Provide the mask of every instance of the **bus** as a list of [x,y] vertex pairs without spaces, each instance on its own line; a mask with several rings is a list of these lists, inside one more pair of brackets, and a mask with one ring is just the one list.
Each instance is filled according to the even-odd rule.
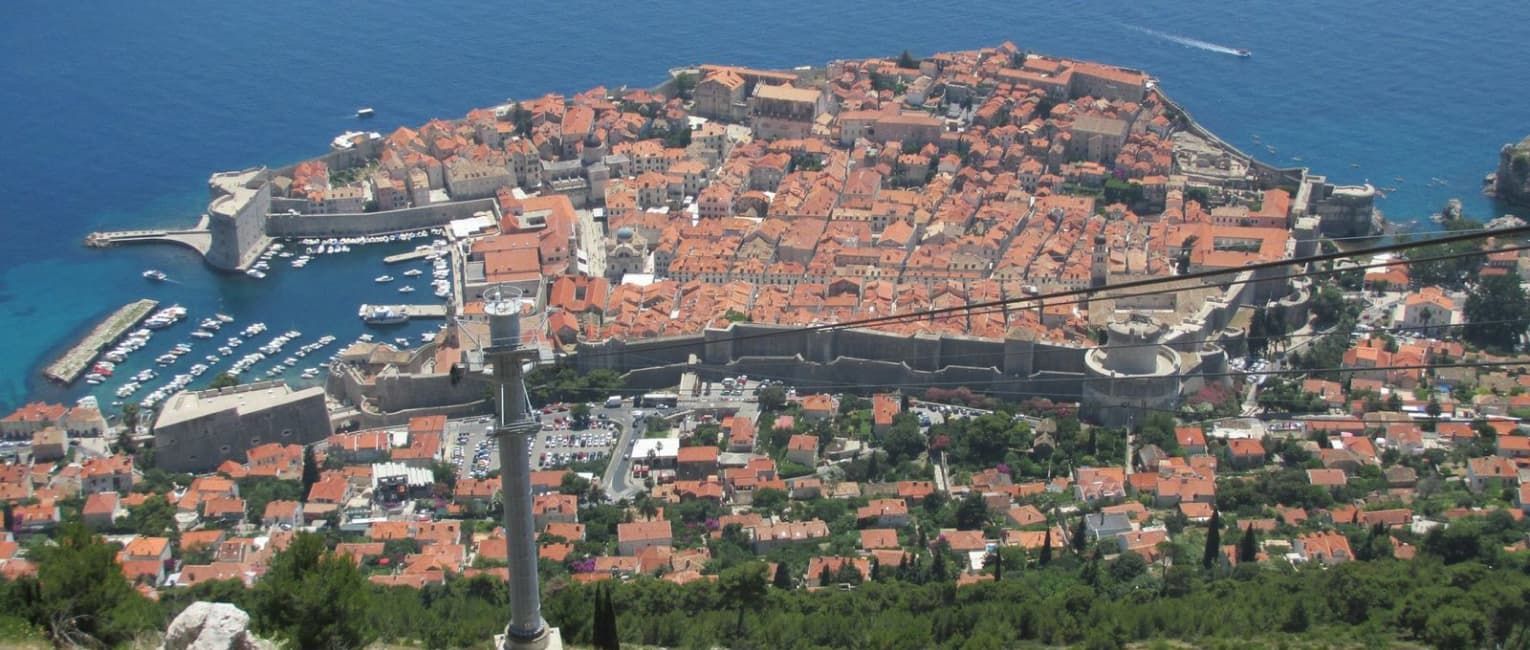
[[675,408],[678,404],[678,395],[671,393],[649,393],[639,396],[634,406],[643,406],[655,408]]

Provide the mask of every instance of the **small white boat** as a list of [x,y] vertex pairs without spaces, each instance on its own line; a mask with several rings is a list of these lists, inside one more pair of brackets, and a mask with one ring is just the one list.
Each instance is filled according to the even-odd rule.
[[168,276],[162,271],[154,269],[149,269],[142,272],[143,277],[152,281],[161,282],[166,280]]
[[409,277],[414,277],[422,275],[423,271],[417,268],[413,268],[403,272],[403,275]]
[[214,337],[216,335],[211,332],[204,330],[199,329],[191,333],[191,336],[196,338],[209,339]]
[[261,270],[253,268],[245,272],[247,276],[257,279],[264,279],[267,274]]
[[415,291],[415,287],[406,285],[399,288],[398,291],[401,293],[410,293]]
[[356,117],[359,119],[367,119],[375,116],[375,110],[371,107],[362,107],[356,111]]
[[378,283],[385,283],[390,282],[394,280],[393,276],[389,275],[383,275],[375,278],[374,281]]

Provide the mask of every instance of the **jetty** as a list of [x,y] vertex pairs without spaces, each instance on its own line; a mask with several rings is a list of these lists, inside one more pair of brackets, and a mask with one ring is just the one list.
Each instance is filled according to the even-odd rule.
[[447,306],[443,304],[432,305],[422,304],[420,305],[366,305],[370,307],[381,308],[405,314],[411,319],[422,318],[447,318]]
[[73,383],[102,350],[134,327],[151,313],[159,305],[158,300],[142,299],[123,306],[113,312],[80,341],[44,370],[44,375],[50,379],[66,384]]
[[424,259],[433,252],[429,249],[417,250],[391,255],[384,258],[384,263],[391,264],[421,259]]
[[186,229],[148,229],[92,232],[84,240],[85,246],[92,248],[105,248],[126,244],[145,244],[168,243],[187,247],[205,256],[211,248],[212,236],[207,219],[205,215],[195,227]]

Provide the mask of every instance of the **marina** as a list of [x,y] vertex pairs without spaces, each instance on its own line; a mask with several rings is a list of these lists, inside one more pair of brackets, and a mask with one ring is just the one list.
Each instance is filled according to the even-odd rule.
[[49,378],[67,385],[74,382],[103,348],[115,341],[149,315],[158,305],[158,300],[142,299],[123,306],[115,311],[74,346],[45,370],[44,374]]
[[[319,351],[338,342],[342,348],[374,327],[386,326],[390,334],[384,339],[401,348],[433,341],[447,304],[396,305],[406,293],[450,298],[452,248],[441,230],[419,230],[357,237],[288,239],[271,242],[255,259],[247,273],[237,276],[230,293],[213,302],[194,295],[203,280],[165,257],[134,270],[134,279],[152,284],[177,304],[149,306],[141,317],[82,360],[73,384],[61,380],[42,384],[49,393],[71,396],[89,395],[116,409],[130,403],[146,410],[156,408],[181,390],[202,388],[226,373],[242,383],[275,379],[296,385],[322,383],[328,376],[333,357]],[[360,304],[380,305],[381,319],[354,319]],[[136,277],[147,267],[166,274],[167,281]],[[315,339],[300,339],[302,329],[334,332]],[[315,283],[312,274],[297,271],[322,265],[323,282]],[[334,301],[336,282],[346,287],[350,299]],[[397,255],[415,263],[387,268],[387,260]],[[286,309],[262,297],[279,293],[286,296]],[[381,273],[389,280],[377,282]]]

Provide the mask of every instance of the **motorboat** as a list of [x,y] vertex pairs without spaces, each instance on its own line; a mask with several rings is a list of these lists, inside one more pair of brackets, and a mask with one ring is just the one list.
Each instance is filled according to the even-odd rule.
[[394,280],[393,276],[389,275],[383,275],[375,278],[374,281],[378,283],[385,283],[390,282]]
[[411,268],[411,269],[404,271],[403,275],[407,277],[414,277],[422,275],[423,271],[417,268]]
[[1242,48],[1234,50],[1237,57],[1248,58],[1252,56],[1252,52],[1247,49],[1240,49]]
[[358,119],[368,119],[375,116],[375,110],[371,107],[362,107],[357,110],[355,114]]
[[382,325],[397,324],[406,322],[410,319],[407,313],[394,307],[381,305],[362,305],[358,313],[359,317],[366,323],[370,325]]
[[401,293],[410,293],[415,291],[415,287],[406,285],[407,286],[402,286],[397,290]]
[[159,282],[165,281],[168,277],[164,272],[156,269],[147,269],[142,274],[143,277],[152,281]]
[[246,275],[253,278],[258,279],[263,279],[268,275],[263,271],[253,268],[246,271]]

